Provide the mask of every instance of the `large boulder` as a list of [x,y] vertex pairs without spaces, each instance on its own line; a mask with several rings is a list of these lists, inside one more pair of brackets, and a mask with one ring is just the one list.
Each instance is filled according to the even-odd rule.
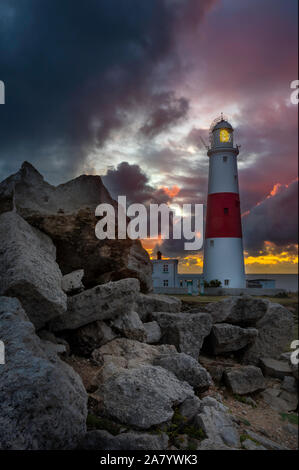
[[143,322],[148,318],[148,315],[154,312],[162,312],[179,313],[181,309],[181,300],[177,298],[169,296],[157,294],[147,294],[140,293],[136,300],[136,310],[140,316]]
[[209,388],[212,383],[211,377],[205,368],[200,365],[194,358],[186,354],[182,353],[171,353],[156,357],[154,361],[154,365],[157,365],[174,373],[178,379],[188,382],[192,387],[196,389],[200,392],[204,392]]
[[200,446],[200,449],[218,449],[224,446],[235,448],[240,447],[240,441],[239,436],[232,419],[227,408],[212,397],[206,397],[202,400],[200,413],[195,418],[195,425],[203,430],[207,438],[207,442],[203,441],[203,446]]
[[277,360],[270,358],[265,357],[267,358],[260,358],[260,364],[262,369],[264,373],[264,375],[281,379],[284,379],[285,376],[292,376],[292,371],[288,363],[284,361]]
[[285,412],[296,411],[298,404],[298,391],[292,393],[278,388],[268,388],[263,391],[261,395],[266,403],[273,409],[279,412]]
[[253,366],[243,366],[229,369],[224,371],[224,379],[226,383],[233,393],[240,395],[251,393],[265,389],[266,386],[264,377],[261,370],[257,367]]
[[0,185],[0,213],[15,210],[32,225],[49,235],[52,239],[57,248],[57,261],[63,274],[67,274],[79,269],[84,269],[84,285],[89,288],[102,283],[130,277],[135,277],[140,280],[142,291],[147,292],[152,290],[152,267],[148,254],[143,248],[140,241],[128,239],[120,240],[98,240],[95,235],[95,226],[98,220],[95,216],[95,208],[102,203],[107,203],[113,205],[117,216],[117,203],[112,199],[99,176],[90,176],[84,175],[56,187],[45,182],[41,174],[29,163],[25,162],[17,173],[4,180]]
[[110,326],[103,321],[96,321],[84,326],[74,330],[69,330],[62,332],[63,336],[70,346],[72,353],[85,357],[89,357],[95,349],[97,349],[116,338],[117,336],[113,331]]
[[184,313],[174,313],[156,312],[151,314],[151,319],[158,323],[162,331],[162,337],[161,342],[165,344],[171,344],[175,345],[179,352],[185,353],[193,357],[197,360],[205,337],[210,333],[212,326],[212,320],[209,314],[205,313],[198,313],[194,314]]
[[134,369],[144,365],[153,365],[155,358],[164,354],[174,354],[177,352],[174,346],[170,345],[160,345],[154,346],[134,340],[125,338],[117,338],[98,349],[97,349],[91,354],[94,362],[101,367],[98,376],[98,384],[101,384],[111,376],[119,373],[126,369]]
[[270,301],[246,295],[247,296],[239,296],[230,297],[219,302],[214,302],[207,305],[206,309],[210,314],[214,323],[224,322],[244,326],[254,326],[258,320],[260,320],[265,315]]
[[131,311],[135,303],[136,297],[140,289],[138,280],[134,278],[130,279],[124,279],[114,282],[109,282],[84,291],[68,299],[68,311],[64,314],[56,318],[51,322],[50,326],[53,331],[72,330],[76,329],[80,327],[99,320],[104,320],[113,319],[120,315],[123,315]]
[[92,430],[94,431],[89,431],[79,445],[80,450],[123,450],[166,450],[168,446],[168,437],[166,433],[153,434],[137,432],[127,432],[114,436],[104,430]]
[[139,316],[135,311],[131,311],[120,316],[113,321],[112,325],[115,330],[123,336],[130,339],[134,339],[142,342],[146,340],[147,335],[145,329],[141,320]]
[[49,237],[31,226],[15,212],[7,212],[0,215],[0,295],[4,295],[19,298],[29,317],[38,330],[54,317],[60,315],[66,311],[67,298],[61,287],[62,275],[56,261],[56,249]]
[[248,347],[243,357],[243,363],[258,365],[261,357],[275,358],[279,358],[281,354],[288,349],[293,338],[294,322],[292,313],[280,304],[269,303],[267,311],[260,320],[256,322],[256,327],[258,330],[258,335],[254,343]]
[[217,355],[220,354],[237,351],[254,342],[258,334],[258,330],[253,328],[242,328],[238,326],[225,323],[220,323],[213,326],[209,339],[213,354]]
[[0,297],[0,336],[5,345],[6,353],[6,364],[0,366],[0,450],[37,450],[74,449],[86,433],[87,401],[87,395],[80,378],[71,367],[61,361],[51,347],[37,336],[33,325],[29,320],[18,300],[13,298]]
[[101,397],[104,409],[108,417],[115,419],[119,422],[140,429],[148,429],[153,426],[169,421],[172,417],[174,413],[173,407],[182,403],[185,399],[194,395],[192,387],[186,382],[179,381],[174,374],[160,367],[154,367],[149,365],[145,365],[138,368],[125,370],[108,378],[97,392]]

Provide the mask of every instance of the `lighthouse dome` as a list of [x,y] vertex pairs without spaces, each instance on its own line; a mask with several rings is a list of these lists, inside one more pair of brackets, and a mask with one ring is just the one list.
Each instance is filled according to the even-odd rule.
[[213,127],[212,132],[213,132],[218,129],[224,129],[222,128],[233,130],[233,128],[229,122],[225,120],[222,120],[220,121]]

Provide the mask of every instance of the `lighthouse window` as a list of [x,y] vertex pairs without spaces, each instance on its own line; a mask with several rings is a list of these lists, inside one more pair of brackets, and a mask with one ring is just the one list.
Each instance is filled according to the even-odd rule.
[[165,264],[163,266],[163,272],[168,272],[168,266],[169,265]]
[[224,280],[224,285],[227,286],[229,285],[229,280],[227,279]]
[[224,214],[228,214],[229,212],[229,208],[224,208]]
[[168,280],[164,280],[163,283],[163,285],[164,287],[168,287]]
[[210,246],[213,247],[214,247],[214,240],[210,240]]
[[227,161],[227,156],[223,156],[223,162],[226,163]]

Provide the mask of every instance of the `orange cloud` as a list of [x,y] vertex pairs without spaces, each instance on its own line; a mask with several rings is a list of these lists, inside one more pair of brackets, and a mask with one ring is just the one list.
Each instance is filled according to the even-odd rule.
[[171,198],[173,198],[179,194],[180,190],[180,188],[176,185],[175,185],[171,187],[173,188],[163,187],[161,188],[165,193],[166,194]]

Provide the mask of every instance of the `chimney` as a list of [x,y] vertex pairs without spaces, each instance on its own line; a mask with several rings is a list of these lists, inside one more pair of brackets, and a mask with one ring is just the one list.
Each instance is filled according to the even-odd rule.
[[162,254],[159,250],[157,253],[157,260],[161,260],[162,258]]

